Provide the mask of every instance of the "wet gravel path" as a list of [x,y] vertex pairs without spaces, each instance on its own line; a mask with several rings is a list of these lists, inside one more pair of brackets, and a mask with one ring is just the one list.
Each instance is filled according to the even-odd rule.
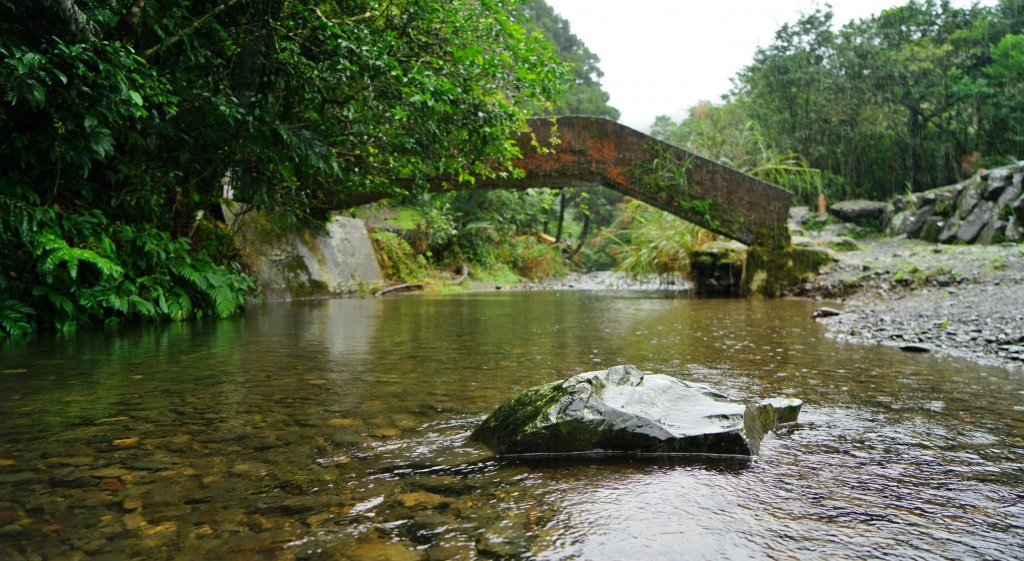
[[803,287],[799,294],[840,303],[834,307],[843,313],[818,319],[836,339],[862,343],[898,346],[912,352],[936,352],[967,358],[980,363],[1018,369],[1024,367],[1024,245],[996,246],[940,246],[912,240],[858,240],[861,250],[835,253],[839,261]]

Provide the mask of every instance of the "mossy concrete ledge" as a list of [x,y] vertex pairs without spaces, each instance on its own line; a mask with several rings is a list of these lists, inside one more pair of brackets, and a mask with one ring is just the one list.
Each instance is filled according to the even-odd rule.
[[702,454],[751,456],[757,454],[764,436],[780,422],[794,422],[801,406],[799,400],[778,401],[780,409],[770,400],[744,404],[708,387],[679,380],[670,376],[646,373],[630,365],[621,365],[606,370],[589,372],[525,390],[498,407],[471,435],[471,440],[482,443],[499,455],[604,453],[639,454]]
[[268,301],[353,295],[365,293],[371,288],[383,282],[383,277],[363,220],[334,215],[319,231],[304,227],[281,228],[265,216],[252,212],[237,212],[237,204],[231,203],[224,206],[225,215],[236,234],[243,263],[256,280],[263,298]]

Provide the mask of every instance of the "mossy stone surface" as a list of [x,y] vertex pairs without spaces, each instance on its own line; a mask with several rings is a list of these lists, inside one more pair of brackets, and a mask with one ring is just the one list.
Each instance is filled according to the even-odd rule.
[[498,407],[471,435],[471,439],[484,444],[501,455],[536,454],[552,455],[591,452],[752,455],[757,453],[761,440],[776,424],[776,413],[771,403],[765,402],[746,405],[708,387],[678,380],[669,376],[645,373],[632,366],[626,365],[582,374],[563,380],[527,389]]

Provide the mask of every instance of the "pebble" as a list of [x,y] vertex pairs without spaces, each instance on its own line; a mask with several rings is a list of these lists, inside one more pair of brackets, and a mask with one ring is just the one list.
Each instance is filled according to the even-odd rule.
[[814,318],[833,317],[841,315],[842,311],[829,307],[820,307],[813,312],[812,317]]
[[[898,249],[911,242],[884,239],[866,243],[863,252],[842,252],[839,264],[805,285],[805,295],[843,298],[843,315],[819,318],[833,337],[852,342],[928,347],[928,351],[966,358],[985,364],[1019,369],[1024,361],[1024,316],[1020,312],[1024,296],[1024,259],[1015,257],[1024,253],[1024,248],[1017,246],[1006,250],[1009,268],[994,272],[988,264],[992,248],[984,246],[943,246],[940,254],[913,252],[897,257]],[[915,285],[895,286],[889,281],[898,271],[913,269],[924,272],[925,283],[937,283],[943,271],[957,278],[956,290],[928,291],[928,287]],[[862,264],[871,261],[872,276],[863,275]],[[914,347],[906,349],[911,352],[924,350]]]
[[410,508],[421,508],[432,509],[437,507],[444,503],[444,498],[440,495],[427,492],[413,492],[400,495],[398,497],[403,506]]

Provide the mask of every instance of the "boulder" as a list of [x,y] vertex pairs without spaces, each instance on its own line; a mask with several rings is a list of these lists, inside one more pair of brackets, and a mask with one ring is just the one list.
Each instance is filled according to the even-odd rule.
[[883,229],[887,226],[893,215],[894,207],[887,203],[863,200],[852,200],[835,203],[829,207],[829,211],[840,220],[857,224],[861,226]]
[[789,208],[789,221],[800,226],[811,217],[811,213],[809,207],[805,206],[795,206]]
[[797,421],[800,412],[802,408],[802,401],[794,398],[773,398],[762,401],[773,406],[777,424],[793,423]]
[[944,229],[947,219],[941,216],[930,216],[925,223],[919,234],[920,239],[933,243],[938,241]]
[[1012,216],[1009,221],[1006,228],[1005,237],[1005,242],[1019,243],[1024,241],[1024,225],[1018,216]]
[[1009,168],[1000,168],[989,172],[987,178],[987,183],[983,197],[988,201],[998,201],[1007,189],[1011,187],[1013,176],[1013,171]]
[[1007,222],[999,219],[994,219],[987,223],[975,241],[979,244],[985,244],[1002,243],[1005,239],[1006,230],[1007,226]]
[[948,219],[937,239],[938,243],[946,244],[953,243],[956,239],[961,226],[961,221],[958,217],[954,216]]
[[906,235],[910,229],[915,214],[909,210],[904,210],[897,213],[892,220],[889,226],[888,233],[891,236]]
[[[755,455],[763,438],[778,422],[776,409],[771,402],[744,404],[706,386],[685,382],[669,376],[645,373],[629,364],[572,376],[567,379],[527,389],[500,406],[472,433],[471,439],[487,446],[499,454],[537,454],[554,455],[580,453],[665,454],[693,453],[698,454]],[[799,408],[799,399],[779,404],[782,418],[794,420]]]
[[[996,201],[998,206],[1000,207],[1008,205],[1012,203],[1019,197],[1020,197],[1022,192],[1020,183],[1015,180],[1014,182],[1007,187]],[[1019,173],[1016,177],[1021,177]]]
[[981,199],[981,186],[978,181],[969,180],[959,197],[957,203],[957,216],[962,219],[967,217],[974,209],[977,204]]
[[973,243],[978,237],[982,230],[993,218],[995,207],[994,203],[987,201],[982,201],[977,204],[972,212],[964,219],[959,231],[958,236],[959,240],[965,243]]
[[919,238],[926,225],[932,217],[933,211],[931,207],[924,207],[915,214],[908,227],[906,233],[908,237],[915,238]]

